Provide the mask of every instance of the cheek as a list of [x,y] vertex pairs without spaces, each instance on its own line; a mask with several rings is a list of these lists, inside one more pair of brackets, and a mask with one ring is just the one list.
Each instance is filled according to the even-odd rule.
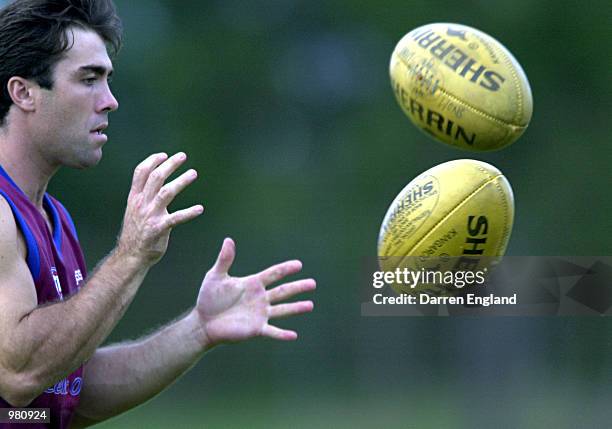
[[60,135],[72,134],[79,130],[84,128],[87,117],[87,111],[85,106],[75,100],[66,100],[60,99],[50,104],[44,113],[46,117],[45,120],[51,134]]

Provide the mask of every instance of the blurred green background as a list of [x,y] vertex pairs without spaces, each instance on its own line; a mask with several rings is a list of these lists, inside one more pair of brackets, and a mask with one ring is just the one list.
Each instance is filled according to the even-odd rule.
[[[218,0],[212,1],[116,0],[125,28],[125,45],[115,63],[114,90],[121,108],[111,115],[110,139],[101,165],[89,171],[61,171],[49,189],[73,212],[90,270],[112,248],[119,228],[134,166],[153,151],[186,151],[201,177],[172,206],[178,209],[201,201],[207,209],[201,218],[174,230],[167,256],[151,273],[109,342],[138,337],[175,318],[194,304],[201,278],[212,264],[225,235],[236,239],[238,256],[232,273],[246,275],[287,258],[303,259],[305,275],[318,279],[314,314],[277,322],[300,332],[300,340],[290,344],[261,340],[215,349],[174,386],[143,406],[100,426],[105,428],[146,427],[274,428],[295,427],[542,428],[611,427],[612,321],[595,318],[372,318],[360,316],[359,292],[364,280],[364,258],[375,255],[378,229],[390,202],[404,185],[423,170],[450,159],[469,157],[491,162],[504,172],[515,189],[516,220],[508,251],[512,255],[612,255],[612,153],[610,133],[612,80],[611,3],[601,0],[589,2],[504,0],[496,1],[384,1]],[[429,139],[410,123],[395,102],[388,79],[388,59],[395,44],[407,31],[429,22],[455,22],[473,26],[497,38],[516,56],[529,78],[534,96],[534,117],[520,141],[498,153],[478,154],[457,151]]]

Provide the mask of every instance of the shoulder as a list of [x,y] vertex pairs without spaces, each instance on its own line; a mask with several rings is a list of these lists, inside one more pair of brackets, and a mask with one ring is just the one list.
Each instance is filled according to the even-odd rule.
[[7,256],[16,253],[20,255],[25,259],[27,248],[25,241],[21,233],[19,233],[13,212],[11,206],[4,196],[0,193],[0,256]]
[[11,207],[8,202],[4,196],[0,194],[0,243],[8,239],[16,238],[17,232],[17,228],[14,216]]

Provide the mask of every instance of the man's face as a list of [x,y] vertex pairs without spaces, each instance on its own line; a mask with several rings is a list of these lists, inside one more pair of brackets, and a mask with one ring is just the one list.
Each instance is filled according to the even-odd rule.
[[68,29],[69,39],[74,35],[74,44],[55,65],[52,76],[54,84],[51,90],[41,89],[34,124],[36,131],[36,139],[40,141],[42,153],[54,164],[80,168],[96,165],[102,157],[102,146],[107,140],[104,130],[108,124],[108,113],[117,109],[119,105],[111,92],[108,83],[109,76],[112,72],[112,64],[103,41],[97,33],[76,28]]

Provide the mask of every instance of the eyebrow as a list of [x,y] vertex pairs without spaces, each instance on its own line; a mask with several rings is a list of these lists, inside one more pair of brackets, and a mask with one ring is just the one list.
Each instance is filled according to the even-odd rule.
[[98,65],[93,64],[91,65],[80,66],[76,73],[91,72],[95,73],[96,75],[103,76],[108,70],[108,76],[111,76],[113,73],[113,69],[107,69],[106,67]]

